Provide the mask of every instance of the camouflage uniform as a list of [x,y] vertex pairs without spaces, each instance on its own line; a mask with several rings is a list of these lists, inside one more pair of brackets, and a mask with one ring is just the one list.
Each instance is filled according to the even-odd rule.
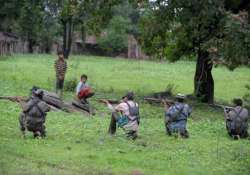
[[40,135],[40,136],[44,137],[46,136],[45,127],[46,112],[50,111],[49,110],[49,107],[45,102],[41,101],[38,97],[32,96],[28,102],[25,105],[23,109],[23,111],[20,115],[19,121],[20,125],[20,128],[23,133],[25,133],[25,129],[26,130],[33,132],[35,138],[36,137]]
[[168,109],[165,113],[165,125],[167,134],[171,135],[173,132],[177,132],[178,133],[183,137],[189,137],[187,129],[186,131],[187,118],[189,117],[191,113],[191,109],[188,105],[184,103],[176,102],[175,104]]
[[248,137],[248,118],[249,120],[248,110],[239,106],[237,106],[231,110],[227,113],[226,114],[226,127],[229,135],[233,137],[236,136],[240,136],[238,137],[244,138]]

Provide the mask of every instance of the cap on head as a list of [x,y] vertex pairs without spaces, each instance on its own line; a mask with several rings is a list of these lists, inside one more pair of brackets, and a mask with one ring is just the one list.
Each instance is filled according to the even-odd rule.
[[128,100],[134,100],[134,93],[130,91],[131,92],[129,92],[124,96],[122,98],[123,100],[126,96]]
[[183,94],[179,93],[174,97],[178,100],[183,100],[181,101],[185,100],[186,96]]
[[233,102],[236,106],[242,106],[243,104],[243,102],[241,98],[235,98],[234,97]]

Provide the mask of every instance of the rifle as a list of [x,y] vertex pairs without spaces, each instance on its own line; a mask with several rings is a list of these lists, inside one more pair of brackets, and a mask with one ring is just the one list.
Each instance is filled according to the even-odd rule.
[[175,102],[175,101],[165,98],[160,99],[156,98],[145,97],[144,100],[148,101],[150,103],[166,103],[168,106],[172,106]]
[[234,107],[224,105],[216,104],[210,104],[210,106],[224,109],[225,110],[232,110],[233,108]]
[[15,96],[0,96],[0,100],[9,100],[10,101],[19,103],[20,107],[23,109],[24,104],[27,100],[27,97]]
[[101,103],[106,103],[107,100],[110,104],[119,104],[120,102],[120,100],[104,99],[99,99],[98,102]]
[[235,108],[232,107],[218,104],[211,104],[209,105],[213,107],[222,108],[224,110],[225,118],[227,118],[228,113]]
[[0,96],[0,99],[4,99],[9,100],[13,102],[16,102],[25,101],[28,99],[26,97],[16,96]]
[[[27,97],[17,96],[0,96],[0,100],[8,100],[10,101],[19,103],[20,106],[23,110],[25,103],[26,103],[28,99]],[[50,108],[51,110],[56,111],[60,111],[60,110],[53,106],[49,104],[47,104]]]

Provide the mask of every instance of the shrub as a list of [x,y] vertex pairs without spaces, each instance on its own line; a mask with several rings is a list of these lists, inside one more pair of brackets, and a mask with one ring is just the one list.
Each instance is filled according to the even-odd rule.
[[67,91],[74,92],[77,85],[77,79],[76,78],[72,78],[70,79],[65,81],[64,87],[65,91]]
[[250,82],[249,80],[249,84],[248,84],[244,87],[248,90],[247,91],[243,97],[243,98],[245,102],[245,106],[249,107],[250,109]]

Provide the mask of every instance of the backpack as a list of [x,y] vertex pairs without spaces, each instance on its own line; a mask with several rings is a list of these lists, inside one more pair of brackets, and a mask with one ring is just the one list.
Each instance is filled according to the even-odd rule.
[[44,112],[43,109],[40,108],[39,103],[42,101],[38,100],[37,100],[33,102],[33,103],[25,113],[28,115],[27,119],[29,122],[30,123],[34,123],[32,124],[37,123],[44,122],[46,114],[45,110]]
[[178,119],[181,115],[185,107],[185,105],[182,105],[184,106],[179,109],[175,107],[177,110],[175,113],[174,112],[170,118],[170,121],[178,121]]
[[231,132],[235,132],[232,134],[241,134],[243,132],[244,128],[244,123],[240,117],[241,111],[242,113],[243,108],[242,107],[238,113],[234,110],[235,114],[236,114],[234,118],[231,121],[228,127],[229,127],[230,131]]
[[[140,119],[139,108],[138,104],[134,103],[136,105],[134,106],[130,106],[128,102],[125,103],[128,105],[129,111],[130,116],[128,116],[128,117],[130,121],[134,121],[137,120],[138,125],[140,123]],[[135,117],[135,119],[132,119],[129,117]]]

